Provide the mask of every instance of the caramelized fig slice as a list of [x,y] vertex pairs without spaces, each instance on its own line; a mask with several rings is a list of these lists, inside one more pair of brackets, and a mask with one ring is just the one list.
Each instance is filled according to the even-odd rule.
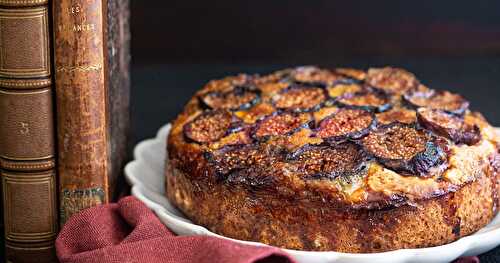
[[376,124],[375,118],[373,113],[369,111],[360,109],[351,109],[345,108],[337,111],[337,113],[321,121],[315,136],[333,141],[341,141],[347,139],[357,139],[362,137],[368,133]]
[[220,179],[226,176],[232,172],[249,168],[250,167],[266,167],[271,163],[275,162],[278,155],[268,151],[268,149],[255,144],[250,144],[248,145],[240,145],[226,146],[212,152],[205,152],[205,157],[213,166]]
[[291,69],[285,69],[277,71],[267,75],[263,75],[253,79],[252,82],[259,86],[262,84],[271,83],[278,83],[285,79],[289,77],[293,70]]
[[373,68],[369,69],[367,74],[366,81],[369,85],[386,91],[395,94],[400,95],[404,93],[417,87],[419,83],[416,77],[411,73],[405,70],[396,68],[387,67],[383,68]]
[[211,109],[225,109],[234,111],[247,109],[258,103],[260,100],[260,92],[257,88],[249,86],[235,86],[232,90],[224,92],[215,91],[204,94],[200,96],[200,100],[202,104]]
[[293,86],[281,92],[273,97],[273,103],[276,108],[284,110],[289,110],[297,112],[307,112],[316,110],[321,107],[322,104],[326,99],[325,91],[321,88],[314,87]]
[[336,179],[339,177],[350,177],[360,173],[366,166],[366,157],[362,149],[356,144],[350,142],[346,142],[341,144],[330,146],[312,146],[308,145],[301,148],[292,154],[288,156],[288,159],[297,166],[298,172],[303,175],[302,177],[306,179]]
[[281,112],[283,113],[277,113],[267,117],[258,122],[255,128],[254,136],[257,138],[262,138],[268,136],[273,136],[289,134],[293,132],[299,128],[307,126],[312,119],[310,115],[305,113]]
[[413,124],[417,122],[417,118],[416,113],[414,110],[398,107],[385,112],[376,114],[377,120],[379,125],[385,125],[393,123],[398,122],[406,124]]
[[230,129],[232,125],[233,116],[230,112],[223,110],[218,110],[214,111],[207,111],[203,113],[197,117],[192,121],[184,125],[183,130],[184,134],[186,138],[199,143],[207,143],[216,141],[223,137]]
[[324,69],[320,69],[316,67],[310,66],[306,66],[304,67],[298,67],[292,72],[291,76],[294,82],[307,86],[325,87],[332,84],[337,81],[346,78],[336,73],[329,70]]
[[410,92],[404,95],[405,101],[416,108],[421,107],[427,107],[427,108],[443,110],[450,113],[458,115],[463,115],[469,106],[469,102],[462,97],[461,95],[449,92],[450,91],[441,91],[429,90],[425,92]]
[[418,122],[424,127],[440,135],[448,138],[457,144],[462,144],[473,145],[477,143],[481,140],[481,133],[479,127],[476,125],[469,125],[465,124],[463,119],[452,114],[450,114],[440,110],[425,108],[419,108],[417,112]]
[[444,163],[446,159],[446,155],[444,151],[432,136],[424,131],[416,129],[408,125],[398,123],[382,127],[377,130],[372,132],[367,136],[362,139],[362,144],[369,153],[378,158],[379,161],[389,168],[401,173],[423,177],[428,177],[432,168]]
[[391,108],[390,99],[388,95],[383,92],[374,90],[363,91],[352,94],[347,94],[338,98],[336,102],[342,106],[360,107],[360,108],[378,112],[383,112]]
[[204,92],[226,92],[231,90],[236,86],[245,85],[248,83],[252,82],[255,78],[255,76],[244,74],[238,74],[240,75],[233,76],[229,76],[222,79],[211,80],[209,83],[207,83],[203,89]]

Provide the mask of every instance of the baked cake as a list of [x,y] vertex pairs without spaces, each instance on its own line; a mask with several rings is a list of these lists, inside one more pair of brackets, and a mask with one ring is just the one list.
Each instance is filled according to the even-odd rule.
[[366,71],[351,69],[330,70],[313,67],[301,67],[279,71],[265,76],[243,74],[209,82],[191,99],[173,124],[168,140],[168,154],[166,169],[167,197],[192,221],[226,237],[255,241],[283,248],[313,251],[334,251],[356,253],[376,252],[407,248],[416,248],[443,245],[475,232],[490,222],[497,213],[500,172],[500,141],[491,125],[477,112],[470,111],[468,101],[458,94],[431,89],[422,84],[412,73],[398,68],[373,68]]

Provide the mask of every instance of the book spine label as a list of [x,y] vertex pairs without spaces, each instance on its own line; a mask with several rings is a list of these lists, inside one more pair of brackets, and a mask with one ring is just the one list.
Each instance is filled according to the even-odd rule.
[[107,202],[109,198],[109,149],[107,117],[107,102],[105,48],[105,39],[104,35],[106,23],[104,16],[105,12],[105,3],[101,0],[59,0],[53,2],[55,74],[57,113],[58,157],[58,167],[61,223],[65,222],[71,215],[87,207]]
[[34,1],[28,0],[22,1],[0,0],[0,148],[0,164],[2,181],[6,252],[6,262],[31,262],[35,258],[39,262],[55,262],[54,242],[58,230],[55,163],[53,95],[52,87],[50,59],[49,10],[47,1],[41,0]]

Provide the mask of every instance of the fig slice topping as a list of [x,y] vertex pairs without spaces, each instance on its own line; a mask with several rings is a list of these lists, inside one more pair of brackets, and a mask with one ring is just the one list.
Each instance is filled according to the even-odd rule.
[[397,123],[382,127],[377,130],[372,132],[361,140],[365,149],[387,167],[405,174],[426,177],[430,176],[431,168],[443,164],[446,159],[446,155],[444,151],[430,134],[407,125]]
[[301,127],[307,126],[312,119],[309,114],[304,114],[289,112],[283,112],[271,115],[263,119],[256,124],[255,130],[254,134],[256,138],[261,138],[271,136],[283,135],[292,133],[296,130]]
[[366,90],[368,91],[359,92],[352,94],[347,94],[337,99],[337,103],[343,106],[348,106],[357,107],[378,112],[382,112],[387,110],[391,107],[389,95],[388,97],[387,94],[373,90]]
[[366,159],[363,150],[356,144],[350,142],[346,142],[341,144],[330,146],[314,146],[306,145],[287,157],[288,160],[295,164],[302,177],[306,179],[329,179],[333,180],[339,177],[350,177],[360,173],[366,166]]
[[375,116],[377,117],[378,124],[383,125],[385,125],[393,123],[398,122],[406,124],[412,124],[417,122],[417,118],[416,113],[415,111],[404,108],[397,107],[383,113],[379,113]]
[[320,123],[315,136],[325,139],[336,141],[348,139],[357,139],[362,137],[368,133],[375,124],[375,119],[374,114],[369,111],[360,109],[352,109],[344,108],[339,110],[333,115],[324,119]]
[[441,91],[430,90],[422,92],[411,92],[404,95],[405,101],[416,108],[421,107],[425,107],[433,109],[437,109],[445,111],[454,114],[459,115],[463,115],[469,106],[469,102],[462,97],[461,95],[449,92],[450,91]]
[[384,68],[373,68],[369,69],[367,74],[366,81],[369,85],[386,91],[395,94],[400,95],[417,87],[419,83],[416,77],[411,73],[405,70],[396,68],[386,67]]
[[332,84],[337,81],[344,78],[344,77],[329,70],[324,69],[320,69],[316,67],[310,66],[303,67],[299,67],[294,70],[291,75],[294,82],[304,85],[309,86],[314,86],[325,87]]
[[218,110],[214,111],[207,111],[199,115],[195,119],[188,123],[184,125],[183,130],[185,137],[195,142],[202,143],[208,143],[216,141],[223,137],[230,129],[232,125],[233,116],[230,112],[223,110]]
[[258,103],[260,100],[260,91],[254,87],[248,86],[235,86],[232,90],[224,92],[216,91],[211,92],[204,94],[200,96],[200,100],[202,104],[211,109],[225,109],[234,111],[247,109]]
[[462,144],[473,145],[477,143],[481,140],[481,133],[479,127],[476,125],[469,125],[465,123],[463,119],[452,114],[440,110],[425,108],[419,108],[417,112],[418,122],[424,127],[435,133],[445,137],[451,140],[457,144]]
[[216,172],[219,176],[226,175],[234,171],[242,170],[253,166],[258,167],[265,167],[267,163],[272,162],[273,158],[273,154],[268,154],[267,151],[258,145],[252,144],[248,145],[239,145],[225,146],[213,152],[205,152],[205,158],[214,165]]
[[313,111],[319,108],[326,99],[325,91],[321,88],[311,87],[291,86],[291,87],[281,92],[273,97],[273,102],[275,107],[279,109],[285,110],[289,110],[297,112],[306,112]]

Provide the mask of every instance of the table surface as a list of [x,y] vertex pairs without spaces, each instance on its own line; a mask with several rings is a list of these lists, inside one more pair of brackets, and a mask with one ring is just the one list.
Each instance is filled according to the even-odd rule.
[[[184,105],[194,93],[198,89],[208,80],[242,72],[249,73],[264,73],[292,65],[246,65],[214,64],[212,65],[153,65],[133,68],[132,109],[132,133],[134,142],[154,136],[158,128],[170,121],[180,112]],[[469,58],[443,58],[379,59],[375,58],[361,61],[350,61],[335,63],[325,66],[344,66],[364,68],[371,66],[379,66],[390,65],[403,67],[416,74],[422,82],[432,88],[449,90],[460,93],[470,100],[472,109],[482,112],[489,121],[496,126],[500,126],[500,110],[497,105],[500,98],[500,55],[499,57]],[[480,256],[482,263],[500,262],[500,247],[495,250]]]

